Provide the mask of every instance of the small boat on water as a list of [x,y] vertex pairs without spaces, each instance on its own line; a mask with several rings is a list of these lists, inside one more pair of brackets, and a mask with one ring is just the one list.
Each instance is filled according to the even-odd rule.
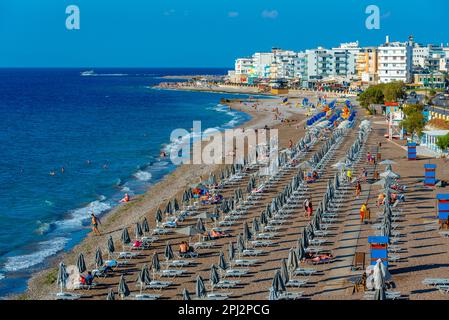
[[81,72],[81,76],[91,76],[95,75],[95,72],[92,70],[87,71]]

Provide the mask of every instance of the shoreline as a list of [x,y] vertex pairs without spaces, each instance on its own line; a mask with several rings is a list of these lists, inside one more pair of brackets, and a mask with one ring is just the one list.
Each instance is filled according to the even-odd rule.
[[[83,252],[87,263],[93,259],[97,244],[104,245],[111,234],[116,242],[119,237],[119,233],[123,227],[131,226],[149,213],[153,215],[159,206],[167,200],[180,195],[184,190],[186,185],[190,185],[202,177],[208,176],[211,172],[215,172],[220,169],[221,165],[181,165],[168,174],[155,184],[147,189],[145,193],[134,197],[130,203],[117,206],[103,216],[101,228],[102,236],[98,237],[94,237],[91,232],[67,252],[61,252],[53,256],[48,258],[45,268],[33,273],[27,283],[27,287],[24,292],[17,294],[12,294],[4,298],[9,299],[47,299],[51,298],[49,292],[55,291],[55,286],[53,282],[55,279],[56,267],[59,261],[64,260],[66,265],[75,264],[76,258],[79,252]],[[231,102],[230,105],[233,109],[250,115],[251,119],[234,128],[244,127],[247,128],[261,128],[265,125],[273,126],[273,121],[269,119],[272,115],[270,110],[260,112],[247,108],[243,108],[236,102]],[[263,99],[265,103],[277,103],[270,99]],[[149,219],[150,226],[154,224],[154,219]]]

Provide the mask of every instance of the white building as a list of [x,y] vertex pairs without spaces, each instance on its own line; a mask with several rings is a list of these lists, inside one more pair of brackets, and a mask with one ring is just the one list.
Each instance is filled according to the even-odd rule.
[[[343,75],[347,77],[353,76],[357,74],[356,65],[357,67],[357,58],[361,50],[359,46],[359,42],[357,41],[355,42],[343,43],[342,42],[338,48],[333,48],[334,53],[336,60],[335,71],[336,75]],[[343,66],[343,68],[339,68],[338,63],[344,58],[343,64],[339,64]],[[343,51],[345,53],[343,56]],[[336,59],[339,57],[341,59]]]
[[252,55],[252,57],[254,70],[258,78],[269,78],[270,76],[270,67],[274,60],[274,55],[272,52],[264,53],[258,52]]
[[306,50],[307,58],[307,70],[308,80],[320,80],[334,75],[334,56],[333,51],[320,47],[316,48],[318,49]]
[[298,53],[293,51],[288,50],[284,50],[277,48],[273,48],[272,52],[274,56],[274,59],[270,69],[270,74],[271,78],[276,79],[288,79],[286,80],[294,79],[295,75],[295,61],[298,57]]
[[249,78],[254,72],[253,62],[252,58],[237,58],[235,62],[235,78],[237,83],[247,83]]
[[378,63],[379,81],[382,83],[389,83],[395,81],[401,81],[405,83],[410,83],[412,80],[413,50],[410,42],[400,43],[402,42],[390,42],[388,35],[385,43],[378,48]]

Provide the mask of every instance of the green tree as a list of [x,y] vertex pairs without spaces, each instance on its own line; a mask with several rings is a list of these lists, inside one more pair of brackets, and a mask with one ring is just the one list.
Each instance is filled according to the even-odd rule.
[[358,99],[358,102],[359,100],[361,106],[367,109],[371,104],[383,104],[384,102],[384,96],[382,90],[376,86],[370,86],[369,88],[362,93],[360,95]]
[[449,134],[448,134],[444,136],[442,136],[437,138],[436,145],[440,148],[442,152],[446,152],[449,147]]
[[424,109],[424,106],[421,104],[411,104],[409,105],[405,105],[403,108],[403,113],[407,116],[413,113],[417,112],[422,113]]
[[380,84],[379,87],[382,91],[386,102],[396,102],[400,99],[404,99],[406,95],[405,92],[405,87],[403,82],[390,82],[392,83]]
[[401,126],[407,131],[407,133],[411,134],[412,140],[416,134],[419,138],[420,137],[425,126],[425,122],[424,115],[420,112],[413,112],[406,116],[406,118],[401,122]]

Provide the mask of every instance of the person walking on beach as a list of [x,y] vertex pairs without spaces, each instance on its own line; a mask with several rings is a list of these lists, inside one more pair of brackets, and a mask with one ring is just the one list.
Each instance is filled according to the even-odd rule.
[[309,201],[309,200],[310,199],[306,198],[303,203],[304,211],[304,217],[306,217],[308,213]]
[[351,183],[352,176],[352,172],[350,168],[349,170],[348,168],[346,176],[348,184],[349,183]]
[[360,222],[363,223],[364,223],[364,220],[368,210],[367,207],[367,203],[363,203],[360,209]]
[[367,168],[362,168],[362,169],[361,177],[366,184],[367,181],[367,177],[368,173],[366,169]]
[[360,197],[361,193],[361,186],[360,181],[357,181],[355,192],[356,198],[358,199]]
[[100,231],[98,229],[98,224],[101,224],[100,219],[96,217],[94,213],[92,213],[91,216],[91,220],[92,230],[95,234],[100,235],[101,235]]

